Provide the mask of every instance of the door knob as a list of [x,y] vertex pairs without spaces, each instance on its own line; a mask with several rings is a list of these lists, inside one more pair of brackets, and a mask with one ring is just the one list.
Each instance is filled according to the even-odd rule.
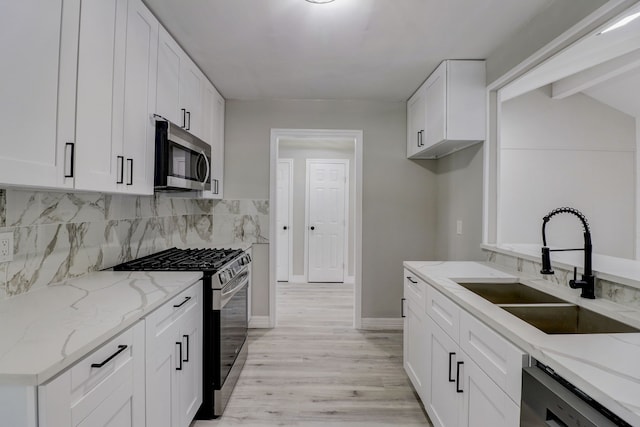
[[287,226],[283,226],[283,230],[287,230],[289,228]]
[[312,231],[316,229],[314,228],[316,227],[312,226],[310,228]]

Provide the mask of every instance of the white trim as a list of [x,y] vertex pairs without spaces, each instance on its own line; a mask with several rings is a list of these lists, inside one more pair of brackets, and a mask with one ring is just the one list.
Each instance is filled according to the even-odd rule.
[[270,323],[270,316],[252,316],[249,322],[249,328],[261,329],[270,328],[271,328]]
[[345,276],[344,283],[345,284],[355,284],[355,276]]
[[[294,182],[293,178],[294,172],[294,159],[290,158],[278,158],[278,163],[289,163],[289,190],[288,194],[289,202],[288,204],[289,208],[288,241],[289,239],[288,264],[287,281],[291,281],[293,274],[293,229],[294,231],[293,222],[293,191],[294,193],[293,186]],[[276,269],[277,267],[277,261],[276,263]],[[277,224],[277,217],[276,222]]]
[[310,211],[309,207],[310,201],[310,165],[327,163],[332,164],[339,164],[344,165],[345,180],[344,185],[344,205],[343,220],[344,224],[343,235],[343,256],[342,279],[343,284],[347,274],[349,258],[348,256],[349,228],[350,177],[350,165],[348,159],[314,159],[306,158],[306,168],[305,173],[306,177],[305,198],[305,206],[304,263],[304,275],[307,279],[306,280],[308,283],[309,272],[308,268],[309,248],[308,230],[310,225],[309,220]]
[[[487,111],[488,134],[484,146],[484,163],[483,180],[484,192],[483,244],[499,243],[499,202],[497,193],[500,185],[498,177],[492,182],[492,173],[498,173],[498,161],[500,149],[499,141],[500,107],[499,91],[506,86],[582,38],[594,33],[609,21],[633,5],[639,3],[637,0],[609,0],[608,2],[570,28],[533,54],[487,86],[487,101],[489,107]],[[491,100],[497,98],[496,104]]]
[[361,325],[359,329],[366,330],[403,330],[404,321],[403,318],[362,318]]
[[270,206],[271,210],[269,235],[271,244],[269,246],[269,271],[269,327],[275,327],[277,322],[276,301],[276,274],[274,266],[276,254],[275,236],[276,220],[275,210],[277,169],[278,151],[278,143],[280,138],[298,138],[302,139],[323,138],[332,138],[349,139],[354,141],[355,163],[355,235],[355,257],[354,261],[355,269],[354,304],[354,328],[360,328],[362,320],[362,217],[363,165],[363,130],[282,129],[271,129],[270,140]]

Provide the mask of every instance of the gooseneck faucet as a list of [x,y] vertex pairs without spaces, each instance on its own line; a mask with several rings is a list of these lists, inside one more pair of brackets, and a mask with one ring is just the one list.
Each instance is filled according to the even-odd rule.
[[[568,282],[572,289],[582,288],[581,297],[591,299],[595,299],[595,295],[594,286],[595,280],[592,269],[592,248],[591,235],[587,219],[581,212],[576,209],[568,207],[562,207],[553,210],[543,217],[542,234],[543,243],[542,252],[542,267],[541,274],[555,274],[551,267],[550,252],[561,251],[584,251],[584,269],[581,280],[577,280],[577,268],[574,266],[574,278]],[[570,249],[550,249],[547,246],[545,229],[546,225],[553,216],[562,213],[569,213],[577,216],[582,223],[584,230],[584,248]]]

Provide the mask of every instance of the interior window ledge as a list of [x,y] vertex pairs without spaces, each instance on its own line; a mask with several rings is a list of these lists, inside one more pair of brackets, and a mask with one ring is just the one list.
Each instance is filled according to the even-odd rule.
[[[594,275],[599,279],[621,284],[630,287],[640,289],[640,261],[609,256],[594,253],[592,259]],[[482,244],[481,248],[486,251],[510,256],[540,263],[541,261],[541,245],[537,244],[505,243],[500,244]],[[552,253],[552,266],[571,271],[575,267],[582,269],[584,262],[582,251],[574,252],[556,252]]]

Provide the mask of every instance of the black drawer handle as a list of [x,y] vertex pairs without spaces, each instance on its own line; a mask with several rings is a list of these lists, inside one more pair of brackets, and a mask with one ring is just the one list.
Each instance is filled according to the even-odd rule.
[[188,296],[187,298],[186,296],[183,302],[179,304],[173,305],[174,308],[178,308],[182,306],[186,303],[192,298]]
[[91,368],[101,368],[106,364],[116,357],[126,349],[129,347],[126,345],[118,345],[118,350],[102,362],[100,363],[95,363],[91,364]]
[[401,298],[401,317],[404,318],[407,316],[404,313],[404,301],[406,301],[406,298]]
[[183,335],[183,338],[186,338],[186,358],[182,360],[185,362],[189,362],[189,346],[190,348],[189,339],[189,335]]
[[176,343],[179,347],[179,359],[178,357],[179,366],[175,367],[177,368],[175,369],[179,371],[183,369],[182,349],[182,342],[176,342]]
[[408,276],[407,277],[407,278],[411,283],[416,284],[419,282],[415,281],[414,281],[412,277]]
[[449,382],[455,382],[455,379],[451,377],[452,360],[452,356],[455,356],[456,353],[454,352],[449,352],[449,360],[448,373],[449,379],[448,377]]
[[186,130],[190,130],[191,124],[191,112],[187,111],[186,114],[187,114],[188,122],[186,129]]
[[186,109],[183,108],[181,109],[182,113],[182,119],[183,117],[182,123],[183,121],[182,128],[185,129],[186,129]]
[[463,391],[460,387],[460,367],[465,363],[461,361],[459,362],[457,362],[456,375],[456,392],[459,393],[463,393]]

